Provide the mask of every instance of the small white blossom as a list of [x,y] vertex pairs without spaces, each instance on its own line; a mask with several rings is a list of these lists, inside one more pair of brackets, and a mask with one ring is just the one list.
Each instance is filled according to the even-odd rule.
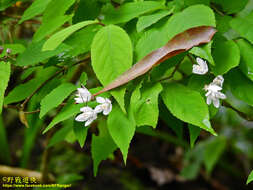
[[87,106],[80,109],[80,111],[84,113],[79,114],[75,119],[76,121],[81,122],[85,122],[85,126],[87,126],[91,124],[96,118],[97,120],[97,113],[90,107]]
[[112,106],[111,102],[108,98],[98,97],[96,99],[97,103],[100,103],[98,104],[100,105],[96,106],[95,111],[97,113],[103,112],[104,115],[108,115],[111,111],[112,110]]
[[213,80],[213,83],[221,87],[223,86],[224,79],[223,76],[219,75]]
[[204,90],[208,92],[204,95],[207,97],[206,102],[209,106],[213,101],[213,105],[217,108],[220,106],[220,102],[219,99],[226,99],[226,95],[219,91],[223,90],[222,89],[222,86],[224,81],[223,77],[220,75],[213,80],[213,82],[208,85],[205,85]]
[[88,91],[88,89],[83,86],[84,87],[80,88],[77,89],[78,93],[75,95],[78,97],[74,98],[76,103],[78,104],[83,103],[85,103],[91,100],[91,98],[92,94]]
[[203,75],[207,73],[208,71],[208,66],[206,62],[207,61],[205,61],[202,59],[198,57],[196,60],[198,64],[194,64],[193,67],[192,72],[196,74]]

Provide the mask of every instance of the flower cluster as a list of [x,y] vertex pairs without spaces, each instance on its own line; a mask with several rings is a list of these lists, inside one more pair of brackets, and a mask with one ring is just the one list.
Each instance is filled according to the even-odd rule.
[[[97,114],[99,113],[103,113],[104,115],[108,115],[111,111],[112,110],[112,106],[111,101],[107,98],[100,97],[96,97],[96,102],[100,104],[96,106],[95,109],[90,108],[92,107],[86,106],[81,108],[80,110],[82,113],[78,115],[75,119],[76,121],[81,122],[85,122],[85,126],[87,126],[91,124],[96,118],[97,120]],[[88,89],[83,86],[82,88],[78,88],[77,91],[78,91],[76,95],[75,102],[78,104],[82,103],[86,103],[90,101],[92,96],[92,95],[88,90]]]
[[[212,102],[217,109],[220,105],[220,103],[219,99],[226,99],[226,95],[221,92],[224,80],[224,78],[220,75],[218,75],[209,85],[205,85],[204,90],[208,92],[204,95],[207,97],[206,102],[209,106]],[[200,58],[197,58],[196,61],[199,64],[194,64],[193,67],[192,71],[193,73],[203,75],[207,73],[208,71],[208,67],[207,62]]]

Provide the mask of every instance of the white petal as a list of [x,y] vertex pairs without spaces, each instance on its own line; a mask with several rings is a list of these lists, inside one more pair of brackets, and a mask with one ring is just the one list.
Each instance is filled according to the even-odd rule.
[[94,110],[96,112],[94,113],[99,113],[103,111],[102,106],[103,105],[99,105],[97,106],[96,106]]
[[85,126],[87,126],[91,124],[94,120],[92,119],[90,119],[86,121]]
[[106,98],[105,101],[110,104],[111,104],[111,103],[110,99]]
[[106,108],[103,112],[104,115],[108,115],[111,111],[112,109],[112,105],[110,104],[107,110]]
[[212,100],[211,96],[207,96],[206,102],[209,106],[211,104]]
[[226,99],[226,95],[220,92],[218,93],[217,93],[216,97],[222,99]]
[[79,114],[75,119],[77,121],[82,122],[86,121],[86,118],[83,114]]
[[213,81],[213,83],[220,86],[221,87],[222,87],[224,80],[223,76],[222,75],[218,75]]
[[74,98],[76,103],[78,104],[83,103],[84,103],[82,98]]
[[98,103],[100,103],[101,104],[106,102],[106,99],[102,97],[96,97],[97,104]]
[[91,107],[87,106],[85,107],[83,107],[79,110],[82,112],[93,112],[93,109]]
[[202,73],[201,69],[199,65],[194,64],[193,66],[192,73],[197,74],[202,74]]
[[219,99],[215,99],[217,98],[213,99],[213,104],[217,109],[219,107],[220,103]]
[[222,88],[221,87],[214,84],[210,84],[208,87],[208,90],[215,92],[220,91],[218,90],[222,90]]
[[211,91],[209,91],[204,95],[207,97],[211,95]]
[[204,64],[206,62],[204,60],[198,57],[197,56],[196,61],[200,66]]

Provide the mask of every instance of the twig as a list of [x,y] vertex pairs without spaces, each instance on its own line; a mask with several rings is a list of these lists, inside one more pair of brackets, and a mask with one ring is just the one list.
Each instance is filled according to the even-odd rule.
[[222,16],[225,16],[225,14],[219,10],[212,4],[211,3],[211,8],[214,9],[215,12]]
[[[35,94],[48,82],[53,79],[58,75],[62,73],[67,69],[69,68],[62,68],[62,69],[58,71],[53,75],[41,84],[31,95],[27,97],[23,103],[22,103],[20,107],[22,111],[25,107],[25,106],[33,96]],[[76,65],[86,61],[90,59],[90,56],[89,56],[83,60],[81,60],[70,66],[71,67],[75,66]]]
[[40,109],[37,110],[25,112],[22,113],[26,114],[31,114],[40,112]]
[[[32,177],[36,178],[37,181],[40,182],[42,181],[42,173],[40,172],[30,170],[19,168],[12,167],[1,165],[0,166],[0,175],[3,176],[11,176],[28,177]],[[53,175],[51,174],[49,174],[49,180],[53,182],[54,180],[55,182],[55,179]]]
[[163,78],[157,81],[160,82],[166,80],[168,80],[172,78],[173,78],[173,77],[175,73],[178,69],[182,61],[180,61],[175,67],[171,74],[170,75],[170,76]]

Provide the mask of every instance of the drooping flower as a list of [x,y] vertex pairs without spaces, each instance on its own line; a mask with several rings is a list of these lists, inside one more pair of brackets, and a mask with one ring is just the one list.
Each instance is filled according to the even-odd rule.
[[91,100],[91,98],[92,94],[88,91],[88,89],[83,86],[81,87],[83,88],[79,88],[77,89],[78,93],[75,95],[78,97],[74,98],[76,103],[78,104],[83,103],[85,103]]
[[217,109],[220,105],[220,100],[218,99],[226,99],[226,95],[219,91],[223,90],[222,89],[222,86],[224,81],[223,77],[220,75],[213,80],[213,82],[208,85],[205,85],[204,90],[208,92],[204,95],[207,97],[206,102],[209,106],[212,102]]
[[97,105],[95,109],[96,113],[104,112],[103,113],[104,115],[108,115],[111,111],[112,110],[112,106],[111,102],[108,98],[98,97],[96,99],[97,103],[99,103],[98,107]]
[[194,64],[193,66],[192,73],[199,74],[199,75],[203,75],[207,73],[208,71],[208,66],[206,62],[207,61],[205,61],[202,59],[198,57],[196,60],[196,62],[199,64]]
[[76,121],[81,122],[85,122],[85,126],[87,126],[91,124],[96,118],[97,120],[97,113],[90,107],[87,106],[80,109],[80,111],[84,113],[79,114],[75,119]]

